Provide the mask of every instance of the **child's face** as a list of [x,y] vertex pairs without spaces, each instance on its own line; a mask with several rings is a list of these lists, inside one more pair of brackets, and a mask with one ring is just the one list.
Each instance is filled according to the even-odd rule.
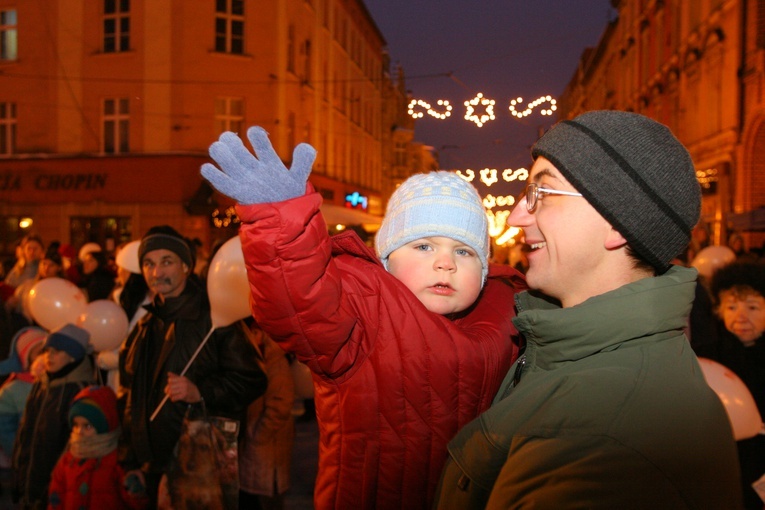
[[734,334],[746,346],[752,345],[765,332],[765,298],[757,292],[737,292],[730,290],[720,292],[720,307],[719,312],[725,324],[727,330]]
[[48,347],[44,352],[45,360],[45,368],[47,372],[52,373],[59,371],[74,360],[67,352]]
[[32,347],[28,353],[27,366],[29,366],[31,372],[31,368],[35,361],[40,355],[42,352],[43,343],[41,342]]
[[481,282],[482,267],[480,258],[473,249],[461,242],[445,237],[429,237],[416,240],[402,246],[391,253],[388,260],[389,272],[408,287],[428,310],[443,315],[462,311],[473,305],[481,290]]
[[33,360],[30,366],[30,372],[35,379],[39,380],[45,372],[46,370],[45,356],[40,355]]
[[72,422],[72,429],[71,434],[73,438],[84,438],[91,437],[97,435],[97,431],[89,421],[85,418],[81,416],[74,416]]

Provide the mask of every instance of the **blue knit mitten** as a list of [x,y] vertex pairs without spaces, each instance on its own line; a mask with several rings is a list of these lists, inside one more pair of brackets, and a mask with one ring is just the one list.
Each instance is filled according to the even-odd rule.
[[247,149],[239,136],[231,132],[225,132],[210,146],[209,154],[221,169],[208,162],[201,167],[201,174],[218,191],[244,205],[277,202],[301,196],[305,193],[306,183],[316,156],[316,150],[311,146],[302,142],[294,149],[292,167],[288,170],[274,150],[266,131],[257,125],[247,130],[247,136],[254,150],[255,155]]

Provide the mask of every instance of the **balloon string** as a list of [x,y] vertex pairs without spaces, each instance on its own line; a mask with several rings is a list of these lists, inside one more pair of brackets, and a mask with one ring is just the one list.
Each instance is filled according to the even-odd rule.
[[[187,371],[205,345],[208,340],[215,329],[215,325],[213,325],[208,333],[202,341],[180,374],[180,376],[184,376]],[[156,417],[167,401],[170,395],[165,393],[165,396],[153,413],[150,418],[150,422],[153,422]]]

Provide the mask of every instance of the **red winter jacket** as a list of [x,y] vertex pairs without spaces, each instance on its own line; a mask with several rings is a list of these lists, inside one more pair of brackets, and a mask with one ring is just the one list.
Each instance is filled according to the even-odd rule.
[[134,495],[129,493],[124,484],[125,473],[118,463],[116,450],[100,458],[77,459],[67,450],[59,459],[52,473],[49,491],[48,510],[79,510],[92,509],[121,510],[135,510],[147,508],[149,501],[145,495]]
[[260,326],[284,349],[293,353],[313,370],[320,438],[319,467],[314,496],[315,508],[358,509],[429,508],[447,455],[446,445],[457,431],[487,408],[519,350],[517,333],[510,319],[514,316],[514,294],[526,288],[521,274],[506,266],[491,267],[490,276],[501,274],[505,281],[490,277],[476,306],[465,316],[452,320],[427,310],[403,284],[387,272],[371,250],[352,232],[330,238],[319,211],[321,196],[310,193],[284,202],[236,207],[242,223],[240,233],[253,300],[253,313]]

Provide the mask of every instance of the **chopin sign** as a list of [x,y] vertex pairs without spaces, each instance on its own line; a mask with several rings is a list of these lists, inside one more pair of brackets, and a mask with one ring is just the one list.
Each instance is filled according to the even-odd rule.
[[[63,191],[96,190],[105,189],[107,178],[107,173],[69,173],[67,174],[41,174],[34,176],[31,182],[32,188],[39,191]],[[8,172],[6,173],[0,173],[0,191],[21,191],[24,189],[22,185],[26,180],[22,178],[22,172],[16,172],[14,173]]]

